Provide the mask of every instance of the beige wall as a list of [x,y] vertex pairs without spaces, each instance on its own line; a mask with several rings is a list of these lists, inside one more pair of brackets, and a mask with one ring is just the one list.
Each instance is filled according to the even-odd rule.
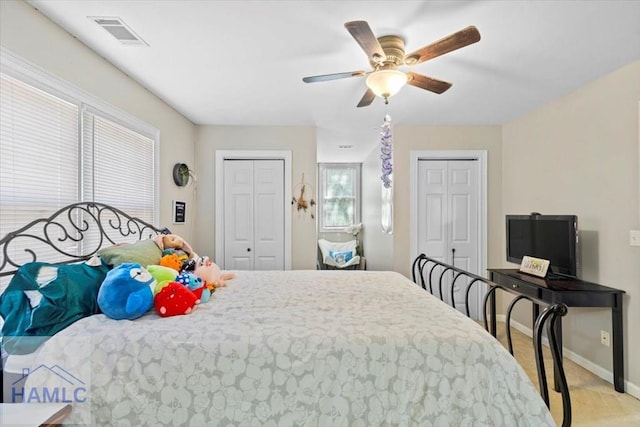
[[488,266],[496,266],[503,257],[499,243],[496,239],[505,224],[501,215],[501,179],[502,163],[501,158],[502,141],[501,126],[395,126],[394,131],[394,211],[393,270],[411,277],[410,267],[413,260],[410,251],[410,152],[414,150],[446,151],[451,150],[486,150],[488,175],[487,180],[487,192],[488,204],[487,208]]
[[180,234],[189,240],[192,220],[190,216],[186,225],[175,225],[171,223],[172,199],[186,200],[189,206],[193,206],[193,196],[192,187],[180,188],[172,182],[172,167],[175,162],[185,162],[191,166],[194,162],[194,147],[195,127],[190,121],[169,106],[37,11],[27,3],[20,1],[0,1],[0,45],[28,61],[65,80],[87,92],[155,127],[160,130],[159,181],[160,192],[159,203],[160,212],[159,225],[169,226],[175,233]]
[[394,235],[383,233],[381,223],[381,196],[382,192],[381,167],[379,144],[375,144],[374,148],[362,163],[362,201],[363,207],[362,211],[364,250],[365,256],[367,259],[367,270],[394,270],[394,254],[393,247]]
[[[292,191],[300,181],[303,173],[306,181],[315,186],[316,180],[316,130],[312,127],[265,127],[255,126],[251,127],[231,126],[198,126],[196,137],[196,167],[198,171],[197,207],[198,215],[196,222],[197,233],[194,233],[194,245],[199,248],[199,253],[215,258],[215,150],[290,150],[292,154]],[[317,240],[316,239],[316,221],[308,214],[300,216],[292,209],[292,269],[315,269]],[[314,188],[314,199],[317,199],[317,189]],[[285,195],[285,200],[293,196]]]
[[[545,214],[576,214],[578,218],[582,279],[624,290],[624,326],[626,379],[633,384],[636,396],[640,395],[640,364],[635,360],[640,348],[640,247],[629,246],[629,230],[640,229],[639,134],[640,61],[637,61],[504,126],[503,131],[503,180],[502,191],[503,213],[527,213],[535,211]],[[600,344],[600,330],[611,331],[610,310],[572,308],[563,322],[565,347],[608,371],[612,371],[611,350]],[[530,327],[530,317],[518,312],[517,320]],[[504,231],[500,230],[500,245],[504,244]]]

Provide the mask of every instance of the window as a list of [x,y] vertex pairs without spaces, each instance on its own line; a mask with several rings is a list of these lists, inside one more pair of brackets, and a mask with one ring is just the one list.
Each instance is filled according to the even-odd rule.
[[344,231],[348,226],[360,222],[360,183],[361,165],[353,163],[320,163],[319,168],[320,196],[319,201],[319,222],[320,232]]
[[[34,69],[3,51],[1,57],[3,68],[0,74],[0,238],[38,218],[50,215],[66,205],[81,201],[95,201],[111,205],[151,223],[156,223],[156,151],[157,131],[62,81],[39,70]],[[14,245],[13,252],[22,250]]]
[[83,115],[83,139],[84,153],[83,184],[84,200],[98,201],[121,209],[127,213],[151,223],[154,222],[155,195],[154,140],[93,112],[85,111]]

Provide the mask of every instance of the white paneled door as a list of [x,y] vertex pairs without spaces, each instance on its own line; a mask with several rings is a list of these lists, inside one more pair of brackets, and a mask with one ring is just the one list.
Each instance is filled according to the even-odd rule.
[[224,270],[284,270],[284,160],[224,160],[224,167]]
[[[478,213],[479,199],[478,160],[421,160],[418,165],[417,235],[418,253],[424,253],[428,256],[454,266],[477,274],[479,266],[478,240],[479,236]],[[465,292],[468,281],[461,277],[455,282],[454,299],[456,308],[464,312],[465,306]],[[443,278],[443,299],[449,303],[451,299],[450,285],[455,273],[448,271]],[[469,301],[476,301],[479,289],[474,285]],[[476,304],[471,304],[470,310],[473,318],[479,318]],[[434,294],[440,297],[438,280],[434,280]],[[436,279],[440,277],[440,271],[436,269],[432,275]]]

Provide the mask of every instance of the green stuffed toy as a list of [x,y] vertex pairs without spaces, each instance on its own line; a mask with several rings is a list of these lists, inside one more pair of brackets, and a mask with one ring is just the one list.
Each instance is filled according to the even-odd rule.
[[164,287],[170,282],[174,281],[179,274],[179,272],[172,268],[160,265],[150,265],[146,267],[146,268],[152,276],[153,276],[157,283],[154,289],[154,295],[157,295],[161,290]]

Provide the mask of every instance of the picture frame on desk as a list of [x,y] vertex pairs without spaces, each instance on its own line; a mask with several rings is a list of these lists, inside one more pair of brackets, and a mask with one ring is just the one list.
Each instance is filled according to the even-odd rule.
[[528,256],[524,256],[521,263],[520,270],[521,272],[544,278],[546,275],[550,264],[550,260],[541,259]]

